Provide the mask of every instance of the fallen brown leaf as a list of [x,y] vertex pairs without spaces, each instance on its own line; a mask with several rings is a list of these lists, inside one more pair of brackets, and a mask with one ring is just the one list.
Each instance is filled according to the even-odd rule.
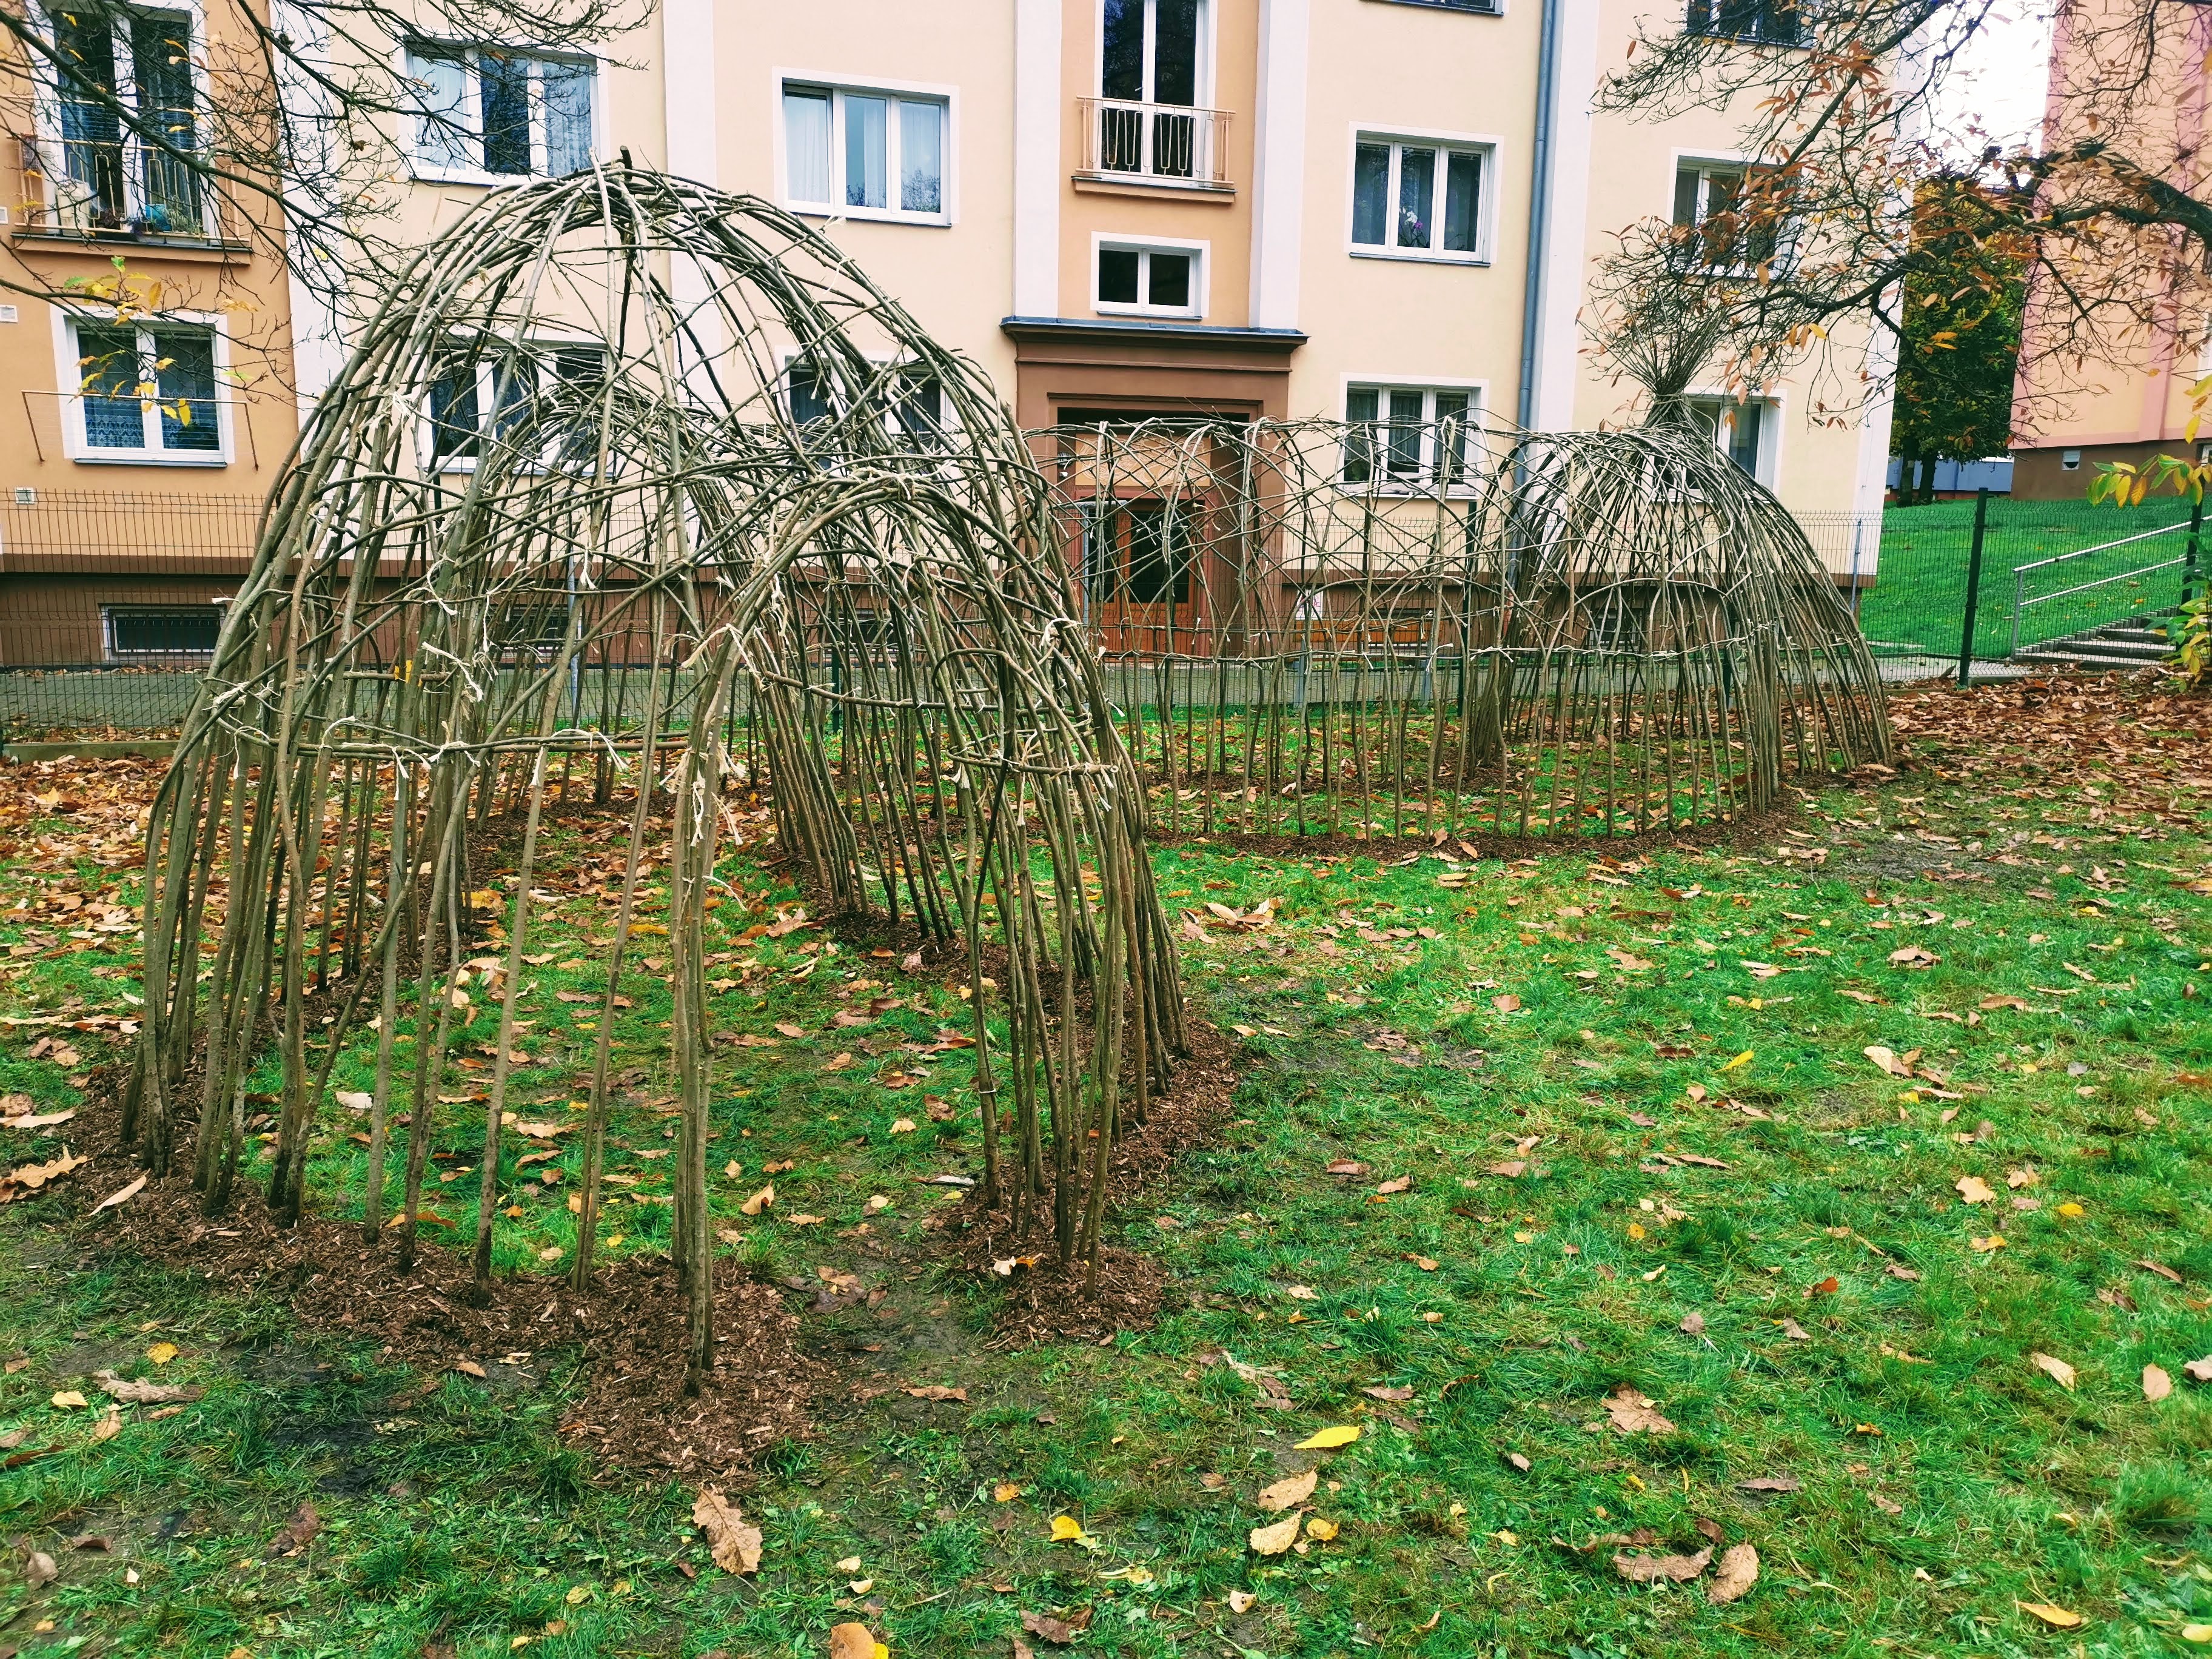
[[1616,1431],[1626,1433],[1643,1432],[1668,1435],[1675,1431],[1675,1425],[1654,1408],[1655,1401],[1624,1382],[1603,1403]]
[[1250,1547],[1256,1553],[1265,1556],[1279,1555],[1288,1551],[1296,1540],[1303,1522],[1303,1516],[1293,1511],[1280,1521],[1271,1525],[1252,1528],[1248,1535]]
[[698,1493],[692,1513],[693,1522],[705,1534],[714,1564],[727,1574],[745,1575],[757,1571],[763,1545],[763,1535],[759,1528],[745,1522],[740,1511],[714,1486],[703,1486]]
[[874,1659],[879,1645],[868,1626],[856,1623],[843,1623],[832,1627],[829,1634],[829,1659]]
[[2076,1378],[2075,1368],[2066,1362],[2040,1352],[2032,1352],[2029,1357],[2031,1363],[2069,1391],[2074,1390]]
[[1615,1553],[1612,1564],[1623,1577],[1635,1583],[1650,1583],[1661,1580],[1681,1583],[1691,1582],[1701,1575],[1712,1559],[1712,1550],[1707,1547],[1692,1555],[1667,1555]]
[[2169,1373],[2154,1364],[2147,1364],[2142,1370],[2141,1381],[2142,1392],[2147,1401],[2156,1401],[2166,1398],[2172,1392],[2172,1380]]
[[1315,1490],[1318,1477],[1318,1469],[1309,1469],[1302,1474],[1285,1478],[1262,1489],[1255,1498],[1256,1505],[1264,1512],[1277,1513],[1293,1508],[1310,1497]]
[[302,1503],[292,1514],[286,1525],[269,1542],[264,1550],[265,1555],[272,1559],[298,1554],[307,1548],[321,1528],[321,1519],[311,1503]]
[[929,1385],[908,1385],[902,1390],[910,1396],[933,1401],[955,1401],[967,1404],[968,1397],[966,1388],[933,1384]]
[[1739,1599],[1754,1585],[1759,1575],[1759,1563],[1756,1549],[1749,1544],[1738,1544],[1724,1551],[1713,1581],[1707,1587],[1708,1601],[1722,1605]]

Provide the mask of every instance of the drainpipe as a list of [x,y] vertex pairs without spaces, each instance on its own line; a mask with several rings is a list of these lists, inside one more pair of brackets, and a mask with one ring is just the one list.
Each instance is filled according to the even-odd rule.
[[1566,0],[1545,0],[1540,39],[1528,252],[1524,286],[1524,308],[1516,423],[1525,431],[1530,425],[1534,410],[1538,336],[1542,281],[1547,257],[1547,231],[1553,184],[1553,134],[1559,68],[1559,39],[1561,13]]

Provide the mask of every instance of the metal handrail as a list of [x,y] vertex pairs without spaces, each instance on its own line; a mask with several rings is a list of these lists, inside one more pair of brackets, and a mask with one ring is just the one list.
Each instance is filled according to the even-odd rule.
[[2027,572],[2075,559],[2188,528],[2189,520],[2182,520],[2173,525],[2142,532],[2013,568],[2016,578]]
[[[2012,623],[2011,653],[2016,655],[2021,648],[2022,613],[2027,607],[2081,593],[2110,584],[2136,580],[2158,572],[2186,565],[2190,562],[2185,556],[2148,566],[2135,568],[2049,593],[2022,599],[2016,575],[2015,597]],[[2063,562],[2055,559],[2043,562],[2047,564]]]
[[1079,98],[1084,132],[1082,173],[1200,185],[1225,185],[1226,135],[1231,112],[1214,109],[1097,97]]

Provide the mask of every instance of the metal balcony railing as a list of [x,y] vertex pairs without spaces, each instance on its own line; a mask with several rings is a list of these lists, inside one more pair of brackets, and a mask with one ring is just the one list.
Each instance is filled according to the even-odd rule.
[[185,240],[221,240],[214,192],[198,170],[174,154],[133,137],[118,139],[22,140],[22,193],[30,228],[78,234],[114,234]]
[[1225,111],[1101,98],[1079,99],[1083,122],[1084,144],[1081,173],[1089,176],[1188,184],[1203,187],[1226,187],[1226,142],[1231,114]]

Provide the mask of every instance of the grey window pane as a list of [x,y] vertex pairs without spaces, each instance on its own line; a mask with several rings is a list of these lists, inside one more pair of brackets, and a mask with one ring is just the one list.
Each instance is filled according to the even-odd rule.
[[828,92],[787,91],[784,100],[788,195],[793,202],[826,204],[831,202],[830,168],[831,100]]
[[1155,0],[1156,11],[1153,84],[1152,101],[1188,106],[1194,104],[1197,52],[1198,0]]
[[143,415],[136,388],[143,374],[135,329],[79,325],[76,331],[79,382],[84,392],[83,408],[87,444],[92,447],[142,449],[145,443]]
[[1469,394],[1464,392],[1439,392],[1435,398],[1436,441],[1437,448],[1437,464],[1444,483],[1462,482],[1466,474],[1466,459],[1468,445]]
[[1694,167],[1678,170],[1675,184],[1673,220],[1677,226],[1690,227],[1697,223],[1698,218],[1698,207],[1699,174]]
[[440,459],[475,455],[477,452],[480,420],[476,363],[472,361],[450,366],[431,384],[429,402],[434,457]]
[[1098,256],[1097,297],[1102,303],[1137,304],[1139,299],[1138,284],[1139,254],[1131,250],[1102,249]]
[[478,56],[479,90],[483,165],[486,172],[504,176],[528,175],[531,172],[529,59],[486,48]]
[[1423,394],[1418,391],[1395,390],[1390,392],[1387,468],[1393,476],[1417,477],[1420,471]]
[[887,205],[886,174],[887,102],[884,99],[848,95],[844,100],[845,134],[845,205],[880,210]]
[[1346,483],[1366,483],[1372,477],[1374,453],[1372,425],[1377,416],[1378,394],[1373,388],[1352,388],[1347,392],[1346,413],[1346,425],[1343,478]]
[[161,448],[176,453],[214,453],[221,449],[212,334],[204,331],[163,331],[153,336],[157,364],[155,374],[161,400]]
[[829,419],[834,414],[827,383],[815,364],[802,359],[793,363],[789,371],[789,400],[792,420],[803,426]]
[[1185,308],[1192,305],[1192,257],[1187,254],[1155,252],[1150,256],[1150,288],[1149,302],[1152,307]]
[[1107,98],[1139,100],[1144,97],[1143,73],[1145,24],[1147,10],[1146,0],[1104,0],[1101,92]]
[[1480,158],[1475,152],[1457,151],[1448,153],[1443,248],[1447,251],[1472,252],[1476,251]]
[[422,161],[441,168],[471,168],[477,164],[471,154],[472,137],[465,105],[465,65],[458,55],[409,49],[407,55],[408,94],[417,108],[416,154]]
[[1735,405],[1729,447],[1730,458],[1746,474],[1757,477],[1764,406],[1759,403],[1747,401]]
[[1355,151],[1353,240],[1356,244],[1380,246],[1387,242],[1389,150],[1386,145],[1364,143],[1358,145]]
[[927,213],[942,212],[943,190],[944,106],[933,102],[902,101],[899,106],[901,146],[901,207],[907,211]]
[[1431,222],[1437,153],[1433,149],[1407,147],[1401,150],[1399,209],[1396,242],[1401,247],[1427,248],[1432,245]]
[[545,116],[548,173],[557,178],[592,166],[592,94],[593,70],[592,64],[550,59],[543,68],[544,105]]

